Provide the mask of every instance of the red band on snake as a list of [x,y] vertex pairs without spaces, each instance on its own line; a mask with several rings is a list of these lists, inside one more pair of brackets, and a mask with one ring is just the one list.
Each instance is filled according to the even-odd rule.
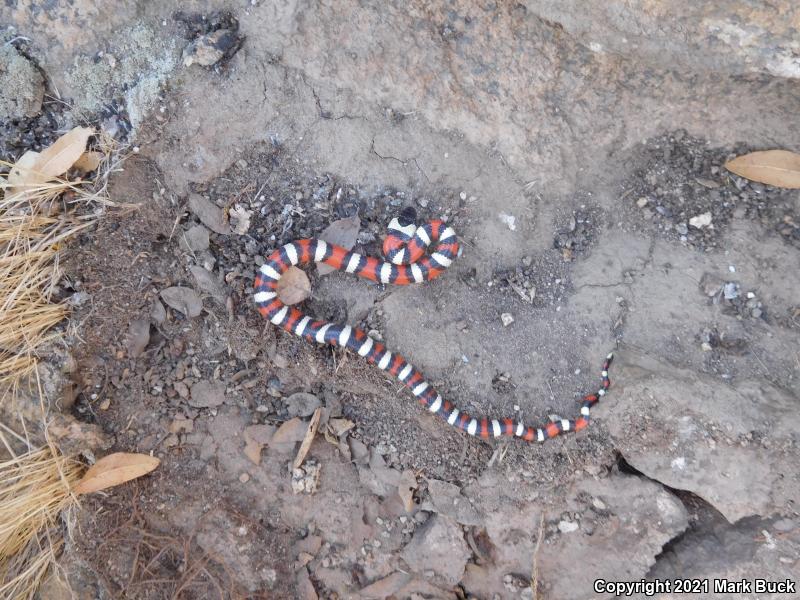
[[[597,403],[610,387],[608,372],[613,354],[607,356],[602,367],[600,390],[584,396],[577,419],[555,419],[540,427],[529,426],[510,418],[474,418],[443,399],[425,379],[422,374],[401,356],[394,353],[359,329],[313,319],[295,308],[285,305],[277,296],[277,284],[281,277],[291,266],[319,262],[382,284],[404,285],[430,281],[442,274],[460,253],[456,233],[441,220],[433,220],[418,227],[406,215],[391,221],[383,249],[388,261],[365,256],[315,238],[297,240],[285,245],[271,254],[256,276],[254,299],[260,313],[274,324],[309,341],[347,348],[399,379],[429,411],[439,416],[448,423],[472,435],[484,438],[508,436],[531,442],[542,442],[566,432],[579,431],[588,425],[592,406]],[[432,243],[432,252],[425,254]]]

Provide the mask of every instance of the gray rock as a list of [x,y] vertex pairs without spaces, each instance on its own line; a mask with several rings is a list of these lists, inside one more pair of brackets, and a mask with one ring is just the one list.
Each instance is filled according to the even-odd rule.
[[[787,504],[800,496],[800,481],[784,474],[796,472],[796,453],[792,453],[798,422],[795,397],[764,380],[738,380],[736,387],[721,386],[716,378],[656,361],[652,358],[629,351],[616,355],[614,366],[617,379],[626,383],[605,406],[604,421],[619,450],[629,464],[647,476],[673,488],[691,491],[710,503],[732,523],[751,515],[766,516],[782,512]],[[767,444],[744,441],[754,434],[767,439]],[[640,434],[630,435],[633,430],[642,430]],[[649,416],[642,422],[642,414]]]
[[209,231],[204,225],[196,225],[183,232],[180,241],[180,247],[185,250],[195,252],[201,252],[207,250],[209,247]]
[[579,528],[579,524],[576,522],[563,520],[558,523],[558,528],[561,533],[571,533],[577,531]]
[[201,291],[209,295],[224,306],[226,299],[226,294],[223,286],[217,278],[210,272],[202,266],[195,265],[190,267],[190,271],[195,279],[198,287]]
[[293,417],[307,417],[313,414],[316,409],[321,406],[321,402],[315,395],[303,392],[297,392],[287,397],[285,400],[287,407],[288,414]]
[[199,194],[193,193],[189,195],[189,208],[200,220],[205,226],[216,233],[226,235],[231,233],[230,228],[225,219],[223,211],[209,200]]
[[789,532],[794,530],[798,526],[792,519],[784,518],[778,520],[774,522],[772,526],[776,531],[785,532]]
[[475,526],[480,525],[483,520],[467,498],[462,495],[459,487],[444,481],[433,479],[428,479],[428,490],[430,494],[432,503],[438,513],[446,515],[462,525]]
[[457,584],[462,578],[466,565],[471,553],[463,537],[462,531],[456,522],[444,515],[439,514],[433,516],[423,525],[418,528],[411,540],[399,554],[413,572],[422,574],[432,569],[435,575],[451,586]]
[[129,356],[135,358],[142,354],[150,340],[150,319],[137,319],[130,322],[123,344],[127,351]]
[[157,324],[161,324],[165,321],[166,317],[166,310],[163,305],[160,301],[156,299],[153,303],[151,311],[151,320]]
[[13,46],[9,44],[0,44],[0,121],[36,116],[40,111],[42,105],[44,90],[44,80],[38,69]]
[[179,286],[175,286],[164,289],[160,293],[161,297],[167,305],[176,310],[191,318],[199,316],[202,311],[202,301],[196,292],[191,288]]
[[[353,248],[358,238],[360,227],[360,218],[355,214],[353,217],[337,220],[332,223],[321,233],[319,237],[329,243],[343,247],[349,250]],[[334,268],[322,263],[318,263],[317,268],[320,275],[325,275],[335,270]]]
[[223,404],[225,400],[225,384],[219,381],[213,381],[201,380],[194,384],[191,389],[191,395],[188,401],[189,405],[198,408],[210,408],[219,406]]
[[219,29],[206,35],[199,36],[183,50],[183,61],[185,66],[190,66],[196,64],[203,66],[212,66],[221,60],[232,48],[235,53],[234,47],[241,44],[241,42],[235,31],[227,29]]

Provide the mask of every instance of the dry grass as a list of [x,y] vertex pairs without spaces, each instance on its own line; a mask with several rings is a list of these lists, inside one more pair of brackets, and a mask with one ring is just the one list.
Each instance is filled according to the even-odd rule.
[[0,463],[0,598],[32,599],[41,582],[49,571],[63,545],[62,527],[60,521],[62,513],[77,502],[70,490],[80,478],[83,468],[80,462],[60,455],[55,446],[49,444],[37,449],[28,449],[18,455],[13,448],[21,443],[27,444],[26,440],[5,426],[0,426],[0,439],[11,458]]
[[145,598],[163,600],[185,600],[204,599],[234,600],[260,597],[247,595],[240,590],[236,575],[221,558],[199,547],[196,541],[196,531],[179,537],[155,531],[149,525],[138,500],[138,488],[134,485],[128,488],[127,494],[116,507],[108,506],[106,511],[98,514],[93,529],[103,531],[102,541],[84,549],[98,576],[113,595],[122,598]]
[[[59,179],[18,188],[13,192],[5,185],[6,176],[0,175],[0,273],[0,407],[6,416],[13,414],[21,394],[39,401],[38,411],[45,426],[26,423],[20,412],[14,416],[22,435],[0,421],[0,486],[0,598],[31,599],[52,567],[64,543],[62,517],[65,510],[77,502],[70,490],[79,479],[83,468],[78,460],[63,456],[49,439],[38,443],[29,437],[28,430],[46,431],[47,409],[38,380],[37,361],[42,345],[58,334],[53,328],[69,314],[66,303],[52,301],[60,276],[60,256],[66,241],[93,224],[109,203],[106,198],[108,175],[119,167],[118,153],[108,140],[99,140],[104,158],[94,181],[83,182]],[[0,161],[0,171],[10,169],[12,165]]]

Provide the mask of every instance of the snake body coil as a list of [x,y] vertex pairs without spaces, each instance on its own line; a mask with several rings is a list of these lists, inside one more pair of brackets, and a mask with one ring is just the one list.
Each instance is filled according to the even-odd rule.
[[[274,324],[309,341],[347,348],[396,377],[407,387],[429,411],[471,435],[485,438],[506,436],[541,442],[569,431],[578,431],[588,426],[591,408],[605,394],[611,384],[607,372],[614,355],[607,355],[601,371],[601,388],[595,393],[585,396],[577,419],[556,419],[539,429],[511,419],[474,418],[444,400],[424,378],[422,374],[401,356],[393,353],[358,329],[311,318],[295,308],[285,305],[277,296],[277,284],[283,274],[293,265],[321,262],[340,270],[380,283],[404,285],[429,281],[439,276],[459,254],[459,246],[454,230],[438,219],[417,227],[411,214],[404,213],[389,224],[389,233],[384,242],[383,251],[388,261],[365,256],[315,238],[293,241],[276,250],[260,268],[255,280],[255,302],[260,313]],[[427,247],[434,243],[431,254],[426,256]]]

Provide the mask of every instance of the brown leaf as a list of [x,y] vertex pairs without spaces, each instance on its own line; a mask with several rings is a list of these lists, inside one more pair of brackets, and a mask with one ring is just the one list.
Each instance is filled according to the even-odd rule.
[[8,198],[25,190],[28,176],[30,177],[30,170],[38,159],[40,153],[29,150],[22,155],[11,168],[8,174],[5,182],[0,182],[0,188],[7,188],[6,197]]
[[726,162],[724,166],[730,171],[747,179],[778,187],[795,189],[800,188],[800,155],[795,153],[783,150],[770,150],[749,153]]
[[158,458],[143,454],[118,452],[111,454],[99,460],[87,470],[83,477],[73,490],[75,494],[84,494],[94,492],[118,485],[142,476],[154,470],[161,463]]
[[355,426],[354,422],[348,419],[344,418],[333,418],[329,420],[328,427],[334,435],[338,436],[342,435],[351,429]]
[[10,175],[10,180],[16,188],[14,192],[36,186],[51,180],[65,173],[84,153],[88,139],[93,133],[92,128],[76,127],[63,135],[50,146],[38,154],[31,152],[26,152],[12,169],[13,179]]
[[[343,247],[348,250],[352,250],[357,240],[360,228],[360,218],[355,214],[353,217],[338,220],[331,223],[319,236],[319,238],[329,243]],[[324,275],[337,270],[323,263],[317,263],[317,267],[319,275]]]
[[103,158],[103,154],[101,152],[93,151],[87,151],[82,154],[72,166],[76,169],[85,173],[88,173],[97,170]]
[[302,443],[293,463],[293,468],[297,468],[301,466],[309,450],[317,431],[320,418],[322,411],[321,407],[315,410],[312,416]]
[[292,305],[301,302],[310,296],[311,286],[308,277],[304,271],[292,265],[283,275],[277,284],[277,290],[278,298],[287,305]]
[[407,469],[402,472],[399,484],[398,485],[398,493],[403,503],[406,512],[411,512],[414,506],[413,495],[418,486],[415,474],[412,470]]

